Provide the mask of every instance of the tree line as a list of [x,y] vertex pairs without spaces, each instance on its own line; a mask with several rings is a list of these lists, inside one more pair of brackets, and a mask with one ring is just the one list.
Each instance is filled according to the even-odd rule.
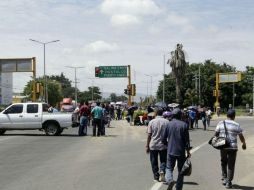
[[[213,90],[215,90],[216,80],[216,72],[221,73],[233,72],[237,72],[236,68],[226,63],[218,64],[211,60],[207,60],[202,63],[193,63],[191,64],[187,63],[186,69],[186,73],[183,77],[183,84],[181,90],[181,95],[183,98],[181,104],[185,107],[192,105],[198,105],[207,106],[213,108],[216,100],[213,94]],[[219,100],[221,108],[227,108],[233,101],[233,96],[235,96],[234,102],[236,106],[241,106],[245,108],[246,104],[252,105],[253,91],[253,83],[254,67],[247,66],[244,71],[241,71],[242,80],[240,82],[234,83],[234,89],[235,94],[233,94],[233,83],[228,83],[220,84],[220,95]],[[175,102],[176,98],[175,87],[175,79],[173,76],[172,72],[165,75],[165,102],[170,103]],[[161,80],[158,87],[157,94],[157,99],[161,101],[163,96],[163,80]],[[200,77],[200,98],[199,97],[199,88],[196,81]],[[200,76],[199,75],[199,68],[200,70]]]

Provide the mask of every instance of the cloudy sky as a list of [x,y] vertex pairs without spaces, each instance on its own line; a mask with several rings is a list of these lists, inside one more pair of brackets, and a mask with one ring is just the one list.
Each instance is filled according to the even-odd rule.
[[[137,92],[147,94],[147,81],[149,81],[149,95],[150,93],[150,78],[144,74],[153,76],[152,93],[156,92],[158,81],[162,79],[163,67],[163,55],[169,56],[169,52],[173,50],[177,43],[182,43],[187,54],[187,59],[190,63],[197,62],[202,62],[207,59],[212,59],[218,63],[225,62],[242,70],[248,65],[254,66],[254,0],[248,0],[127,0],[0,0],[0,58],[31,57],[35,56],[37,60],[37,76],[43,76],[43,46],[28,40],[33,39],[45,42],[56,40],[61,40],[59,42],[46,45],[46,74],[51,75],[58,75],[62,72],[69,78],[74,81],[74,70],[65,66],[79,66],[86,67],[78,70],[79,89],[84,90],[93,83],[98,86],[105,92],[111,92],[122,93],[127,84],[127,79],[94,79],[94,66],[111,65],[131,65],[133,82],[137,83]],[[14,74],[14,92],[21,91],[31,75],[30,73]],[[170,67],[166,65],[166,72],[170,72]]]

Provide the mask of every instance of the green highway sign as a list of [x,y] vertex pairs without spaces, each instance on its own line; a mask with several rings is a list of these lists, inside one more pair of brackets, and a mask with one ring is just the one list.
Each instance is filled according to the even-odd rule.
[[116,78],[127,77],[127,66],[98,66],[100,67],[95,67],[95,77],[104,78]]

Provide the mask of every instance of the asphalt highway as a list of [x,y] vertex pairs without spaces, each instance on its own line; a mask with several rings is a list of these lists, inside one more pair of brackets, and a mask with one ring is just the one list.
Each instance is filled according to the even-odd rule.
[[[81,137],[77,137],[77,128],[72,128],[64,131],[62,136],[54,137],[45,136],[43,132],[37,131],[11,131],[0,137],[0,189],[3,190],[163,190],[168,188],[164,185],[153,181],[152,173],[149,160],[149,155],[145,154],[146,132],[146,127],[142,126],[129,126],[126,121],[112,121],[112,128],[106,128],[106,137],[91,137],[91,128],[89,128],[89,136]],[[208,145],[207,142],[213,134],[214,127],[218,121],[213,119],[210,129],[207,132],[200,129],[191,130],[190,133],[193,150],[192,158],[193,172],[191,176],[185,178],[184,190],[215,190],[226,189],[221,185],[220,176],[220,171],[219,152]],[[245,135],[247,140],[247,151],[239,149],[237,158],[235,178],[233,182],[233,189],[244,189],[249,190],[254,189],[254,164],[253,160],[254,156],[254,128],[253,123],[254,119],[244,118],[238,119],[245,131]]]

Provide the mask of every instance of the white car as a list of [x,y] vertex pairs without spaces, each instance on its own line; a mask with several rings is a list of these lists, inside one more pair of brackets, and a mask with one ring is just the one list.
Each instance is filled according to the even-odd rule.
[[72,126],[72,113],[48,113],[48,105],[45,103],[38,103],[32,102],[30,103],[16,103],[11,105],[4,110],[0,114],[0,135],[4,134],[8,130],[44,130],[46,134],[51,136],[60,135],[64,129],[68,128]]

